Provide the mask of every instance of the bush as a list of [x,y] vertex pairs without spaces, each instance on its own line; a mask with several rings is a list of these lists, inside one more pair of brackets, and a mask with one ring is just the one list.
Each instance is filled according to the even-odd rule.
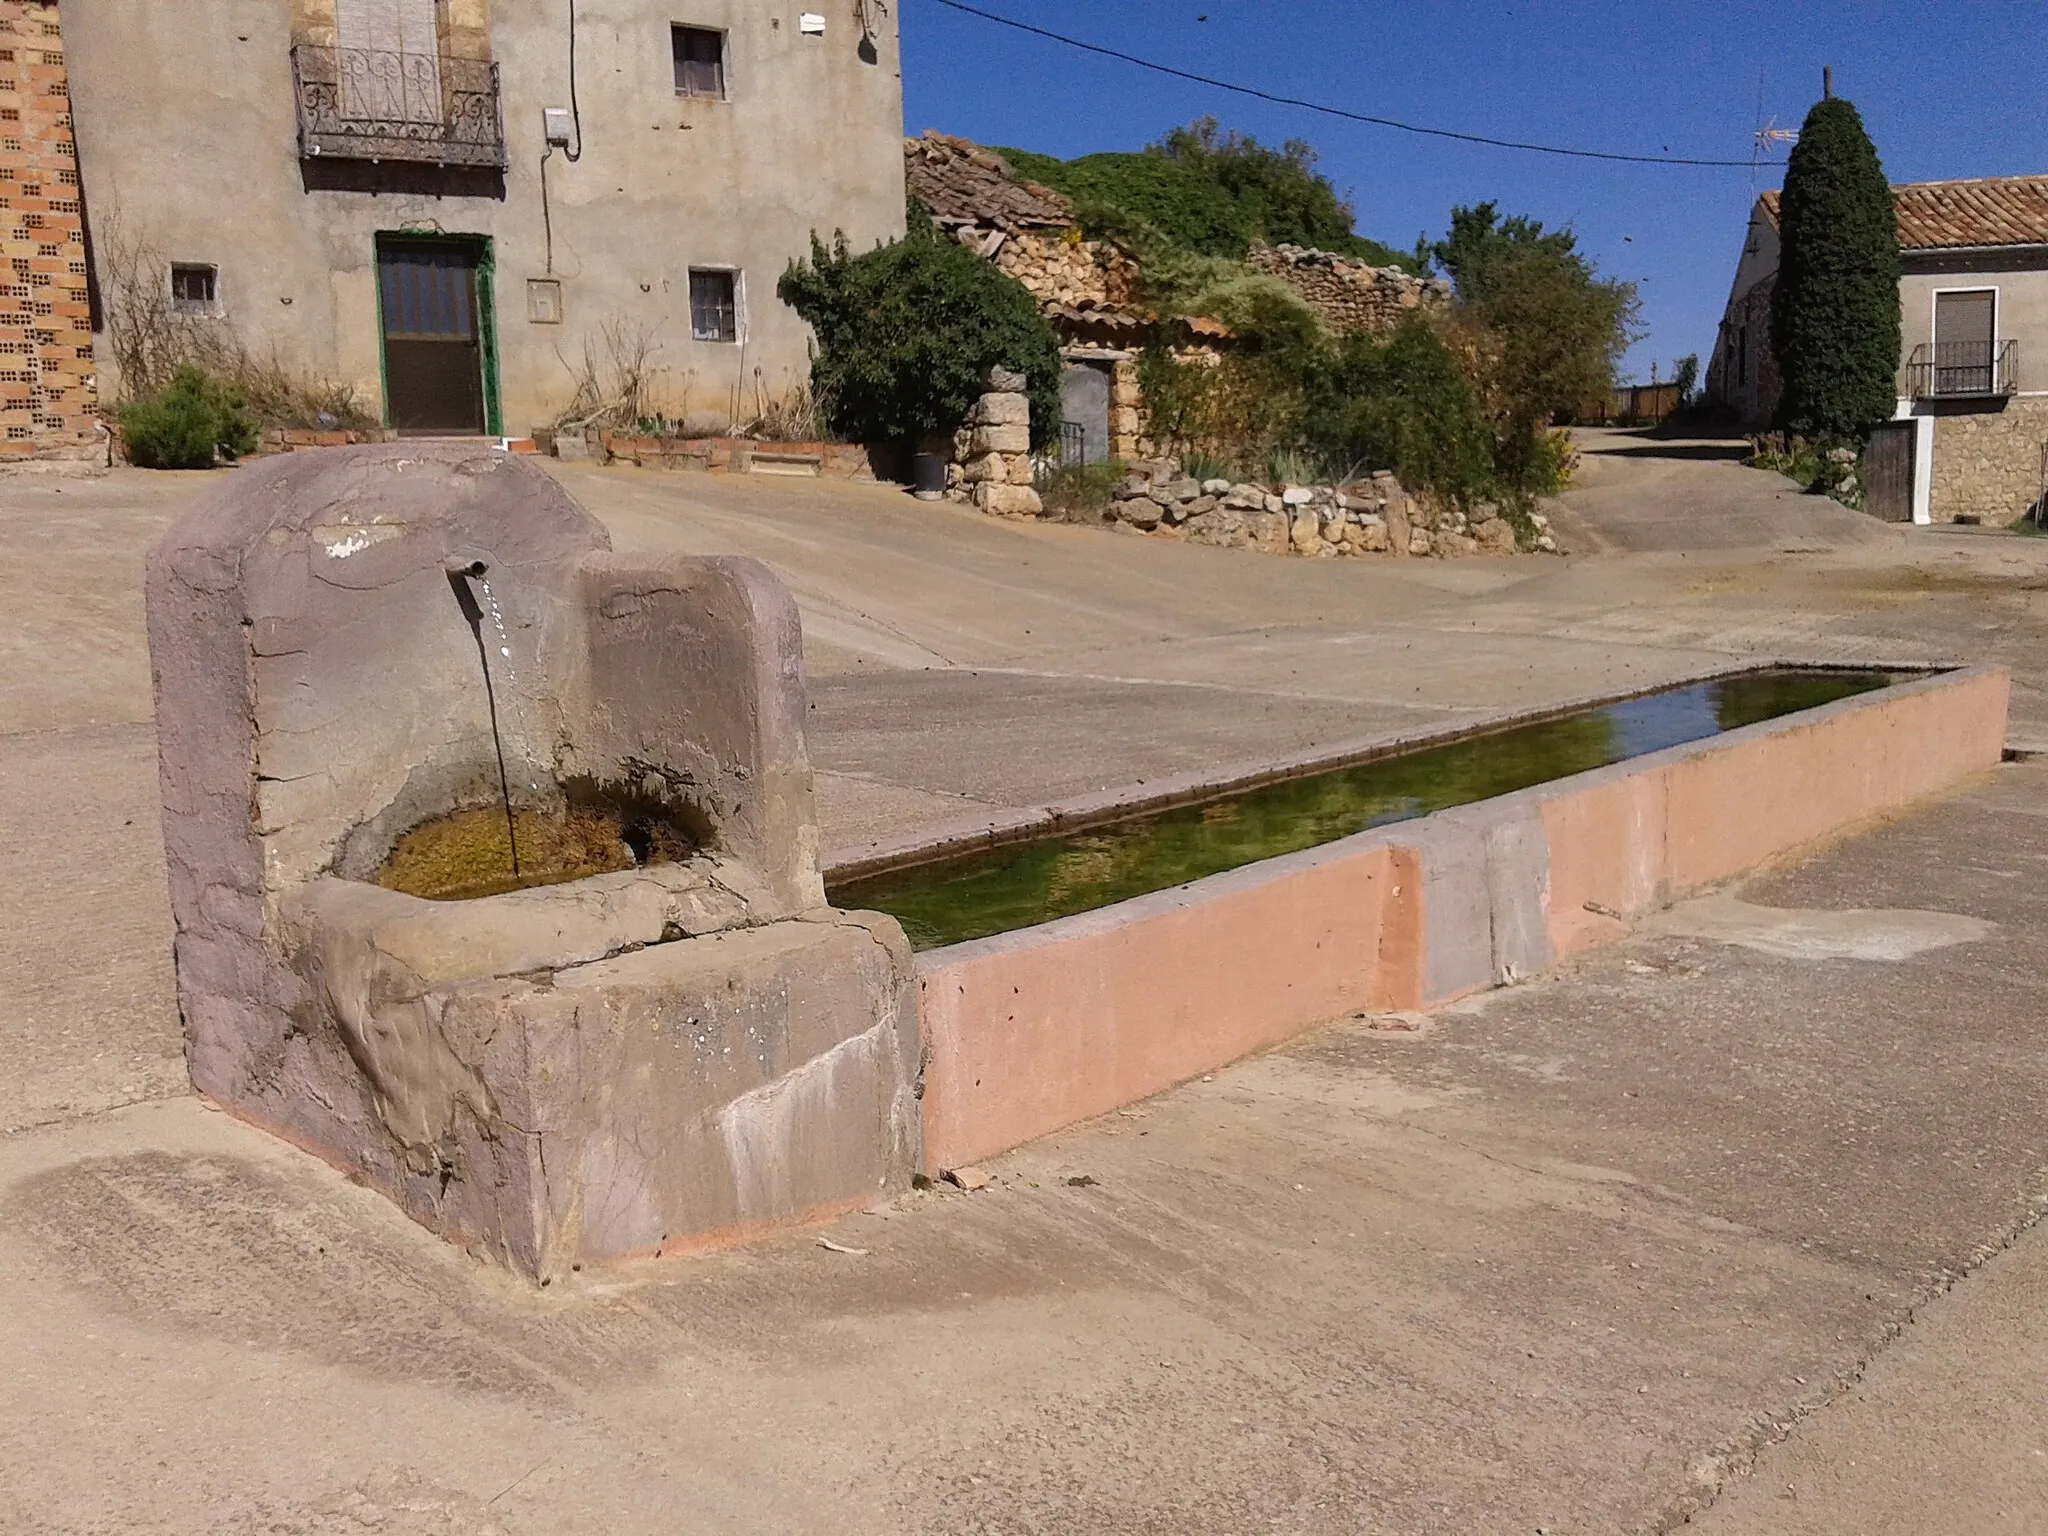
[[1124,465],[1113,460],[1104,463],[1066,466],[1055,469],[1042,480],[1038,488],[1046,513],[1057,520],[1082,523],[1094,523],[1104,521],[1112,504],[1114,491],[1126,472]]
[[1027,376],[1033,446],[1057,441],[1062,415],[1059,342],[1028,291],[990,262],[938,234],[925,210],[912,206],[906,238],[855,256],[841,234],[829,249],[813,235],[811,260],[789,265],[777,293],[811,325],[818,338],[811,383],[836,433],[849,440],[875,443],[922,440],[955,431],[983,391],[986,372],[999,365]]
[[1376,263],[1413,269],[1414,259],[1353,232],[1353,210],[1315,169],[1316,153],[1303,141],[1290,141],[1275,151],[1249,136],[1222,131],[1212,118],[1173,131],[1141,153],[1105,152],[1066,161],[1025,151],[1000,150],[1014,173],[1064,194],[1082,206],[1083,224],[1094,232],[1114,234],[1123,217],[1140,218],[1181,251],[1240,260],[1254,241],[1312,246]]
[[1304,424],[1305,435],[1323,460],[1364,470],[1390,469],[1407,488],[1431,490],[1441,497],[1465,506],[1487,494],[1491,486],[1493,445],[1490,429],[1448,348],[1427,321],[1412,317],[1385,342],[1363,334],[1345,337],[1308,392],[1313,402]]
[[1783,383],[1777,426],[1804,436],[1860,440],[1894,411],[1901,339],[1900,262],[1892,192],[1854,106],[1832,97],[1813,106],[1788,163],[1780,207],[1781,259],[1771,307],[1771,339]]
[[189,363],[179,368],[162,391],[129,404],[119,413],[123,440],[129,460],[142,468],[199,469],[212,467],[219,456],[232,460],[257,448],[258,435],[240,392]]

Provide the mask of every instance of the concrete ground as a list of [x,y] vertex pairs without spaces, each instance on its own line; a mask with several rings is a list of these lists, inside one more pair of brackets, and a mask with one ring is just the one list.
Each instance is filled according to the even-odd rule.
[[[831,1229],[841,1254],[805,1235],[530,1293],[447,1252],[372,1196],[186,1095],[170,985],[139,587],[140,555],[199,482],[124,473],[0,484],[0,1054],[0,1530],[76,1532],[1176,1531],[1651,1530],[1694,1516],[1710,1532],[2037,1530],[2048,1524],[2048,1253],[2032,1222],[2048,1202],[2048,1081],[2036,1029],[2048,939],[2048,766],[2021,762],[1915,817],[1647,926],[1627,946],[1395,1035],[1356,1020],[1001,1160],[990,1192],[920,1195]],[[1578,556],[1459,562],[1295,562],[1071,528],[1000,525],[878,489],[563,467],[563,479],[627,546],[759,553],[790,579],[804,609],[826,842],[837,854],[1093,788],[1658,680],[1736,656],[2010,660],[2018,670],[2013,736],[2048,740],[2042,665],[2048,540],[1876,526],[1691,445],[1603,435],[1557,519]]]

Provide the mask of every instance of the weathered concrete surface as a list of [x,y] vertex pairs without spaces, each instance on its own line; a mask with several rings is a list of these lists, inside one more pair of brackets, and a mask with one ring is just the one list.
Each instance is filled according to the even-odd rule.
[[[919,1152],[908,948],[892,920],[848,921],[825,909],[804,727],[799,621],[786,589],[750,559],[614,557],[602,528],[530,463],[477,446],[408,444],[303,455],[224,478],[151,551],[147,590],[178,995],[193,1085],[225,1108],[326,1158],[444,1237],[548,1281],[580,1264],[783,1223],[907,1187]],[[697,845],[674,864],[441,906],[369,883],[399,838],[429,819],[469,808],[560,812],[583,785]]]
[[[1820,1530],[1976,1528],[1991,1493],[2028,1513],[2031,1365],[2048,1333],[2048,1298],[2030,1281],[1979,1304],[2008,1264],[2039,1274],[2048,1239],[2035,1230],[1880,1347],[1909,1306],[2024,1225],[2048,1180],[2038,1133],[2048,784],[2035,764],[1744,897],[1784,908],[1939,911],[1998,923],[1990,938],[1893,961],[1779,958],[1694,939],[1652,939],[1413,1034],[1347,1034],[1264,1058],[998,1164],[1000,1188],[832,1229],[860,1258],[794,1239],[651,1271],[629,1294],[511,1296],[358,1187],[189,1101],[93,1111],[183,1090],[164,943],[140,597],[140,555],[201,477],[125,474],[83,485],[0,486],[0,1049],[0,1289],[0,1528],[76,1533],[590,1531],[811,1528],[824,1512],[847,1531],[1433,1531],[1627,1528],[1689,1496],[1716,1445],[1738,1452],[1861,1365],[1890,1408],[1820,1407],[1765,1464],[1810,1447],[1874,1501],[1836,1503]],[[1773,544],[1570,561],[1407,562],[1398,574],[1273,561],[911,508],[886,491],[588,472],[569,481],[629,549],[761,554],[797,586],[817,689],[811,727],[830,847],[956,818],[970,777],[1022,805],[1188,766],[1187,734],[1209,762],[1369,731],[1385,710],[1445,717],[1772,651],[1856,661],[1977,656],[2015,663],[2014,735],[2047,741],[2048,546],[1937,530],[1900,543],[1787,557]],[[906,667],[984,669],[921,715]],[[1932,1424],[1972,1381],[2005,1420]],[[893,713],[841,760],[874,685]]]
[[[828,1229],[847,1255],[802,1236],[519,1296],[322,1167],[185,1100],[49,1127],[0,1142],[0,1359],[15,1387],[0,1403],[0,1525],[34,1531],[314,1531],[351,1492],[369,1530],[661,1531],[679,1518],[738,1532],[833,1526],[853,1532],[1632,1530],[1674,1520],[1790,1421],[1795,1449],[1854,1406],[1837,1395],[1912,1314],[1908,1341],[1980,1282],[1930,1300],[2030,1221],[2048,1187],[2048,1079],[2033,1068],[2048,941],[2048,821],[2035,813],[2048,773],[2030,766],[1744,893],[1804,909],[1918,907],[1995,921],[1987,938],[1890,962],[1784,959],[1694,939],[1653,935],[1404,1034],[1347,1024],[994,1163],[987,1193],[918,1196]],[[2048,1337],[2035,1308],[1956,1343],[2004,1359]]]

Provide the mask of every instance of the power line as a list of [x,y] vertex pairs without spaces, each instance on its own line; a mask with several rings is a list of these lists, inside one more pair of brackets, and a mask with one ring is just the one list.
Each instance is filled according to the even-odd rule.
[[1554,146],[1418,125],[1288,96],[1191,72],[1065,35],[956,0],[934,0],[938,4],[1011,29],[1031,34],[1078,50],[1126,63],[1149,71],[1272,103],[1413,134],[1487,146],[1582,159],[1667,166],[1753,168],[1754,161],[1642,155]]

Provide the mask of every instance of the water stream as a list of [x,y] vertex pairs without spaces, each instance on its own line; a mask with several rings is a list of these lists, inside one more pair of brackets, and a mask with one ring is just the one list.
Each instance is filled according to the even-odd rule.
[[1886,673],[1782,670],[1745,674],[1671,689],[1532,724],[1522,725],[1067,832],[872,874],[834,885],[827,894],[838,907],[880,910],[898,918],[915,948],[928,949],[1032,926],[1385,825],[1507,793],[1881,688],[1897,679]]

